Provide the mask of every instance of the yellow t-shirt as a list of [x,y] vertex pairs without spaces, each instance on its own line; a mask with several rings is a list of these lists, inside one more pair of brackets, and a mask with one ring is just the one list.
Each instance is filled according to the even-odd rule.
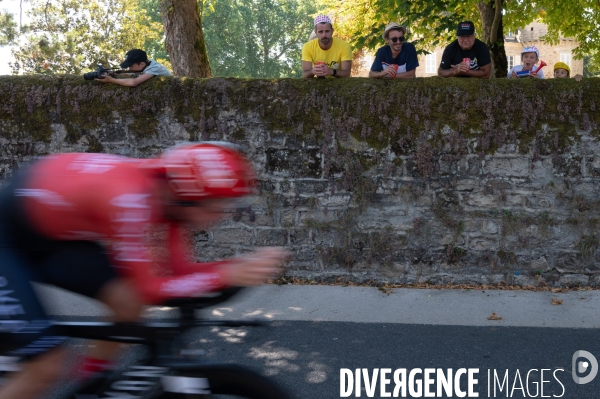
[[302,61],[312,62],[313,66],[316,62],[324,62],[329,68],[336,69],[341,69],[341,61],[352,61],[352,51],[348,43],[336,38],[332,38],[333,42],[331,47],[327,50],[323,50],[319,45],[319,40],[317,39],[305,43],[302,49]]

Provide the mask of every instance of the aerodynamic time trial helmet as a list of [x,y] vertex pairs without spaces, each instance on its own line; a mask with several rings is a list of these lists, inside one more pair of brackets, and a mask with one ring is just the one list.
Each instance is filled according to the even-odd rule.
[[170,188],[181,201],[188,201],[192,202],[217,197],[231,198],[244,196],[250,194],[254,191],[255,176],[253,168],[247,158],[230,143],[218,142],[202,142],[198,143],[180,145],[166,150],[159,158],[160,167],[164,172]]

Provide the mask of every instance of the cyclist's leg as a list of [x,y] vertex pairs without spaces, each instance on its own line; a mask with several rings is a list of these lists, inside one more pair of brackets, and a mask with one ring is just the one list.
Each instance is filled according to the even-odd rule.
[[64,364],[66,360],[66,349],[63,347],[57,347],[31,360],[24,365],[22,371],[15,373],[8,378],[6,384],[0,387],[0,399],[13,399],[17,398],[21,399],[38,398],[58,379],[63,369],[59,365]]
[[65,337],[56,336],[48,322],[46,315],[30,284],[28,271],[24,266],[24,260],[14,251],[9,248],[0,247],[0,346],[4,348],[2,355],[8,358],[23,359],[32,358],[23,367],[21,371],[10,375],[0,389],[0,399],[25,398],[36,398],[59,376],[61,368],[56,366],[64,360],[65,352],[63,348],[57,348],[65,339]]
[[58,347],[67,337],[56,336],[55,327],[49,326],[49,321],[30,283],[31,271],[31,261],[26,254],[34,252],[39,244],[37,235],[29,226],[19,200],[14,194],[14,189],[20,186],[26,178],[25,173],[7,185],[0,191],[0,292],[0,350],[5,359],[30,359],[23,366],[21,371],[8,376],[0,389],[0,398],[21,398],[36,397],[57,377],[61,370],[59,362],[64,353],[62,348]]
[[247,368],[230,364],[208,364],[200,366],[196,366],[184,369],[176,369],[169,375],[161,378],[163,393],[155,397],[162,399],[179,399],[226,398],[230,399],[237,398],[264,399],[289,399],[291,396],[267,378]]
[[235,365],[227,364],[184,365],[184,362],[172,367],[151,362],[147,364],[137,364],[107,378],[101,378],[77,393],[81,397],[125,397],[129,398],[134,388],[136,397],[158,399],[226,399],[242,398],[257,399],[288,399],[292,397],[271,380],[249,369]]
[[[53,249],[37,267],[37,274],[42,276],[42,281],[98,300],[104,303],[112,312],[108,319],[117,322],[131,322],[139,319],[143,306],[143,302],[127,279],[119,277],[111,265],[111,261],[103,246],[98,243],[89,241],[64,241],[55,243]],[[91,358],[101,360],[111,360],[118,354],[121,344],[107,341],[95,341],[87,355]]]

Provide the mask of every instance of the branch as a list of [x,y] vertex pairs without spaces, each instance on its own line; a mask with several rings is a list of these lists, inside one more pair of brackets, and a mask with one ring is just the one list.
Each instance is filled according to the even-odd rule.
[[48,16],[48,8],[50,5],[50,0],[48,0],[44,8],[44,18],[47,30],[50,31],[51,31],[51,29]]
[[495,13],[491,29],[490,36],[490,44],[491,44],[495,43],[498,39],[498,29],[500,22],[502,18],[502,4],[503,0],[495,0]]
[[279,60],[287,51],[291,46],[292,45],[297,43],[300,42],[302,35],[302,33],[299,33],[295,40],[293,40],[284,45],[281,51],[278,55],[274,57],[275,60]]

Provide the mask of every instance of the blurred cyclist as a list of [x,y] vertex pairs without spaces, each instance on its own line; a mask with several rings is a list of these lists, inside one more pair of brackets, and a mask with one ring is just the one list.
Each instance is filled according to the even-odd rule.
[[[36,398],[60,375],[66,351],[61,345],[65,338],[57,336],[30,284],[31,280],[50,284],[100,300],[112,310],[114,321],[137,321],[144,304],[158,304],[170,298],[197,296],[229,286],[258,285],[277,272],[287,252],[280,248],[265,248],[241,257],[213,263],[192,263],[186,259],[187,249],[182,237],[184,226],[206,228],[220,220],[231,199],[251,194],[254,177],[250,163],[240,153],[224,143],[204,142],[173,147],[156,159],[142,160],[103,154],[61,154],[48,156],[35,163],[0,192],[0,348],[5,349],[0,360],[11,358],[30,359],[21,372],[15,374],[0,390],[0,398]],[[169,234],[164,246],[170,251],[165,265],[172,273],[164,277],[152,274],[153,265],[144,242],[148,227],[159,223],[169,224]],[[81,366],[83,375],[101,371],[118,352],[118,344],[99,340]]]

